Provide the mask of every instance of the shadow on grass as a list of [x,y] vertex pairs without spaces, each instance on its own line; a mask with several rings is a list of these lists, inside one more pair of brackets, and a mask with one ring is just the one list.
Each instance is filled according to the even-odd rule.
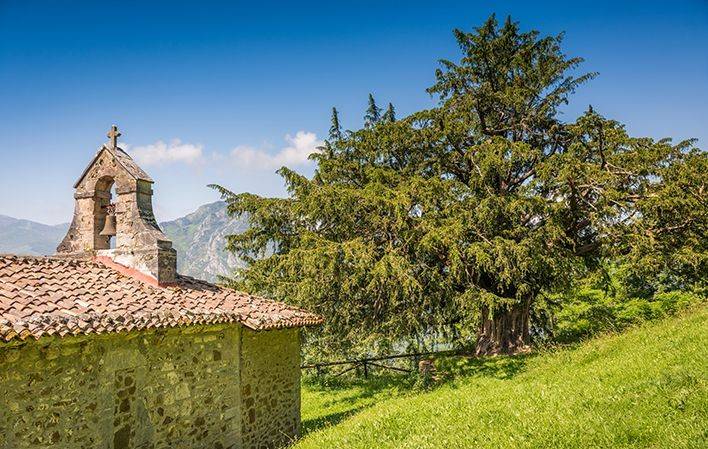
[[[301,436],[331,425],[335,425],[349,417],[384,400],[406,394],[414,390],[415,377],[411,376],[378,372],[366,378],[353,376],[343,377],[337,377],[325,375],[318,377],[310,376],[303,378],[303,383],[312,391],[329,398],[321,404],[323,415],[302,420]],[[329,409],[335,410],[328,413]]]
[[337,424],[351,416],[384,400],[413,393],[420,393],[448,385],[455,388],[459,385],[455,381],[460,379],[481,378],[510,379],[524,371],[529,360],[536,356],[533,354],[515,356],[477,357],[461,355],[436,358],[435,363],[438,380],[425,388],[421,387],[420,378],[416,372],[407,375],[376,370],[367,378],[352,376],[335,377],[330,375],[308,376],[302,380],[310,390],[332,398],[324,402],[323,412],[331,408],[337,411],[308,419],[302,421],[302,436],[328,426]]
[[479,357],[461,355],[463,356],[442,357],[435,360],[436,367],[443,384],[461,378],[469,378],[482,377],[500,379],[510,379],[523,372],[526,368],[527,362],[538,355],[536,353],[511,356]]
[[345,419],[369,407],[374,404],[367,406],[355,407],[348,410],[332,413],[328,415],[302,421],[301,426],[301,436],[304,436],[310,433],[329,426],[338,424]]

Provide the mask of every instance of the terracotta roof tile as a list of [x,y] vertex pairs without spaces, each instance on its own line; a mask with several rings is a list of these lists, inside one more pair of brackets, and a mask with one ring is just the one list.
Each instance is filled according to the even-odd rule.
[[252,329],[257,330],[314,325],[323,322],[321,317],[292,306],[218,286],[179,274],[176,284],[168,286],[155,286],[136,279],[98,261],[44,257],[30,257],[0,255],[0,340],[39,338],[45,335],[68,335],[104,333],[199,324],[240,323]]

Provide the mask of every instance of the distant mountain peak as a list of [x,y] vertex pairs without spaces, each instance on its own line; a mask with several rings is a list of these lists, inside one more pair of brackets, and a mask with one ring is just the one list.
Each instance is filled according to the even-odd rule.
[[[231,275],[236,269],[244,266],[244,262],[233,254],[225,251],[226,235],[238,234],[248,229],[249,223],[247,217],[231,218],[226,212],[226,204],[223,200],[199,206],[194,212],[177,219],[160,223],[161,230],[172,240],[178,256],[177,265],[179,273],[214,282],[219,275]],[[0,215],[0,253],[8,253],[26,255],[49,255],[54,254],[57,246],[67,231],[68,223],[54,226],[46,225],[31,221]]]
[[226,211],[226,202],[218,201],[200,206],[196,211],[175,220],[160,223],[161,229],[173,242],[174,247],[177,251],[177,268],[180,273],[211,281],[215,280],[220,275],[231,275],[236,269],[244,266],[244,262],[235,255],[225,250],[227,235],[239,234],[248,229],[249,223],[247,217],[235,218],[229,217]]

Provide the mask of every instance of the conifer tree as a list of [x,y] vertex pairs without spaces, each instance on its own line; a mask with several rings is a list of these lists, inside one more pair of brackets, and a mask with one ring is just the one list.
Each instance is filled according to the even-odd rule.
[[342,134],[338,114],[336,107],[332,108],[331,122],[331,126],[329,130],[329,141],[335,141],[342,139]]
[[378,107],[372,94],[370,92],[368,99],[368,105],[364,119],[364,128],[371,128],[380,121],[381,117],[381,108]]
[[279,170],[291,194],[286,198],[268,198],[246,193],[236,194],[217,186],[233,215],[248,214],[251,226],[245,233],[228,237],[228,247],[250,263],[230,282],[233,286],[309,308],[325,316],[325,325],[311,337],[318,352],[368,353],[388,350],[404,342],[419,347],[435,335],[462,342],[473,334],[477,354],[517,353],[526,350],[535,328],[534,308],[541,296],[568,288],[576,278],[609,257],[620,257],[646,268],[639,276],[669,273],[681,282],[691,278],[705,283],[707,267],[708,191],[705,174],[708,156],[687,142],[630,137],[623,125],[591,109],[571,123],[562,123],[558,109],[579,86],[595,74],[574,75],[583,59],[567,57],[560,48],[561,36],[542,37],[537,31],[524,32],[509,18],[500,26],[493,15],[474,32],[454,31],[463,54],[459,62],[443,61],[430,92],[439,98],[437,107],[412,114],[401,120],[382,122],[372,95],[365,127],[333,142],[328,151],[312,155],[318,166],[312,179],[284,167]]
[[392,122],[396,121],[395,113],[395,109],[393,105],[389,102],[387,109],[382,117],[382,120],[386,122]]

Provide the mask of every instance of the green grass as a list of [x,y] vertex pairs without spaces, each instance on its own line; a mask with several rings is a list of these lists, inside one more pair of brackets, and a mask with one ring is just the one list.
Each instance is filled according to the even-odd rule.
[[303,427],[306,434],[294,449],[321,448],[540,448],[708,448],[708,308],[704,307],[682,316],[635,328],[623,334],[598,338],[576,347],[521,358],[463,359],[441,361],[442,369],[454,379],[429,392],[410,391],[411,379],[386,377],[370,381],[341,381],[337,383],[306,383],[303,392]]
[[335,379],[329,378],[319,382],[314,379],[309,379],[304,383],[302,393],[302,426],[301,433],[305,435],[325,427],[336,424],[353,415],[384,400],[403,395],[409,392],[413,384],[409,379],[398,376],[376,376],[367,380],[361,379]]

